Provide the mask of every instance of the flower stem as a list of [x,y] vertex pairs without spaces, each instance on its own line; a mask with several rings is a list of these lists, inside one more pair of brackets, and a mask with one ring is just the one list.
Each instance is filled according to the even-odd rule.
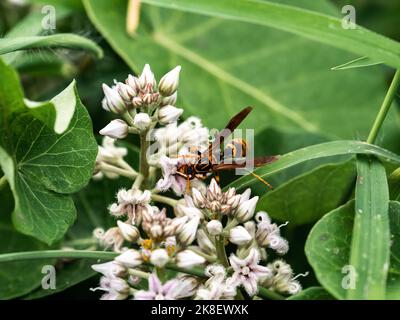
[[166,197],[167,196],[163,196],[156,194],[152,194],[151,197],[152,200],[158,202],[166,204],[172,207],[175,207],[178,201],[172,198]]
[[222,236],[216,239],[216,246],[217,256],[219,261],[224,267],[228,268],[230,265],[226,254],[224,242],[224,237]]
[[118,174],[119,175],[132,179],[135,179],[137,175],[137,173],[133,171],[131,171],[114,166],[106,163],[102,162],[100,166],[101,170],[102,170]]
[[265,299],[276,300],[284,300],[285,298],[279,294],[273,291],[261,286],[259,286],[258,294],[257,295]]
[[8,182],[6,178],[6,176],[2,176],[0,179],[0,190],[1,190],[6,186]]
[[128,273],[133,276],[136,276],[141,278],[148,279],[150,275],[149,273],[136,269],[128,269]]
[[398,69],[395,74],[392,81],[385,98],[382,104],[374,123],[369,134],[367,141],[368,143],[372,144],[374,143],[387,114],[394,99],[398,89],[400,85],[400,69]]
[[147,136],[148,130],[147,130],[140,134],[140,172],[143,176],[144,180],[143,183],[145,188],[149,187],[148,186],[149,166],[149,165],[147,161],[147,151],[149,147],[149,141],[147,140]]
[[132,186],[132,189],[139,189],[142,183],[144,178],[142,174],[138,174],[138,175],[135,180]]

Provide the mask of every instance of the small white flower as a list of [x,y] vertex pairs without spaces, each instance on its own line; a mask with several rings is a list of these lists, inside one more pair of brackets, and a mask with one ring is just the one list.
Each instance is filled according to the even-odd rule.
[[140,76],[139,77],[139,82],[142,89],[148,87],[150,87],[152,91],[156,83],[155,77],[150,67],[148,64],[146,64]]
[[196,278],[191,276],[185,275],[181,275],[176,278],[179,284],[177,285],[175,296],[176,294],[176,299],[181,299],[193,296],[196,292],[196,290],[199,284]]
[[118,119],[115,120],[113,120],[105,127],[99,132],[102,135],[107,136],[114,139],[122,139],[128,136],[128,126],[125,121]]
[[128,189],[130,190],[123,189],[119,189],[117,196],[118,203],[114,203],[109,207],[110,213],[114,216],[119,217],[124,215],[128,215],[129,221],[133,224],[140,224],[142,217],[144,211],[149,210],[149,204],[151,197],[151,192],[148,190],[143,191],[136,189]]
[[159,84],[159,89],[160,93],[164,96],[169,96],[173,94],[177,90],[179,83],[179,75],[181,68],[181,66],[177,66],[162,77]]
[[179,286],[179,282],[175,279],[167,281],[165,284],[162,284],[157,275],[151,274],[148,280],[148,291],[142,290],[135,292],[134,297],[135,300],[176,300],[176,296],[179,292],[176,290]]
[[158,112],[158,119],[161,124],[167,124],[171,123],[176,122],[183,112],[183,109],[174,107],[175,106],[170,105],[166,105],[166,106],[161,107]]
[[144,130],[148,128],[151,123],[151,119],[149,115],[146,113],[139,113],[135,115],[134,120],[134,125],[140,130]]
[[102,106],[106,111],[110,111],[119,114],[124,113],[127,109],[124,101],[121,97],[117,90],[115,88],[111,88],[105,84],[102,85],[105,96],[105,97],[102,102]]
[[244,259],[239,259],[236,255],[232,254],[229,259],[234,272],[232,276],[232,282],[237,284],[241,284],[249,295],[252,296],[256,294],[258,290],[258,282],[264,278],[271,277],[272,275],[272,270],[267,267],[258,265],[260,259],[258,250],[253,247],[250,251],[248,256]]
[[216,236],[222,233],[223,227],[220,221],[218,220],[210,220],[212,221],[208,222],[206,227],[209,234],[213,236]]
[[240,222],[245,222],[252,218],[259,198],[260,197],[256,196],[252,198],[241,203],[236,211],[235,216],[236,219]]
[[229,241],[240,246],[248,244],[252,239],[251,235],[248,232],[245,228],[241,226],[238,226],[231,229],[229,235]]
[[101,287],[109,289],[109,290],[119,292],[117,293],[128,295],[130,287],[126,281],[118,277],[102,277],[100,280]]
[[99,151],[97,157],[96,162],[100,163],[101,162],[108,162],[112,163],[120,161],[128,154],[127,149],[123,147],[116,147],[115,144],[115,139],[113,139],[107,136],[105,136],[102,142],[102,146],[99,146]]
[[167,251],[164,249],[157,249],[151,252],[150,262],[155,266],[160,268],[164,267],[169,260],[169,257]]
[[122,235],[124,238],[126,240],[130,242],[135,242],[139,239],[140,235],[140,232],[137,227],[134,226],[130,224],[118,220],[117,223]]
[[113,227],[108,229],[100,239],[100,244],[106,248],[113,247],[114,252],[120,252],[125,239],[124,238],[119,228],[117,227]]
[[177,254],[176,259],[177,266],[183,268],[190,268],[194,266],[202,264],[206,261],[205,258],[192,251],[188,249],[183,251],[182,251]]
[[110,261],[105,263],[99,264],[95,264],[90,267],[97,272],[102,273],[104,276],[109,277],[116,277],[123,276],[125,275],[127,271],[125,267],[118,263],[114,261]]
[[115,261],[119,263],[128,268],[133,268],[138,266],[142,264],[143,261],[141,253],[139,251],[132,249],[128,249],[121,254],[115,258]]

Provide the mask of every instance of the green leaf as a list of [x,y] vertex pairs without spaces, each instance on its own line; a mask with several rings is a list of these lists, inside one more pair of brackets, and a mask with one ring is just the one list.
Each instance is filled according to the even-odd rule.
[[56,35],[42,36],[20,37],[6,38],[0,39],[0,55],[16,51],[23,50],[38,48],[46,48],[59,47],[73,49],[87,50],[93,53],[98,58],[102,58],[103,54],[102,49],[96,44],[92,41],[83,37],[73,34],[54,34]]
[[332,300],[334,299],[324,288],[320,287],[311,287],[301,291],[301,292],[295,295],[289,297],[287,300]]
[[[131,38],[125,31],[126,1],[84,0],[85,9],[92,22],[113,48],[136,73],[140,72],[145,63],[149,63],[158,78],[177,64],[182,66],[178,103],[183,104],[185,111],[184,116],[193,115],[199,116],[208,127],[221,129],[225,126],[229,118],[245,106],[252,105],[255,109],[241,126],[255,129],[256,133],[271,125],[281,129],[300,129],[332,137],[350,138],[367,135],[376,112],[376,107],[383,99],[383,81],[370,69],[348,71],[344,74],[330,71],[332,66],[353,58],[353,56],[326,46],[276,30],[243,22],[205,16],[143,5],[140,26],[135,37]],[[301,1],[315,10],[332,14],[338,13],[327,1]],[[389,118],[388,128],[394,129],[394,121]]]
[[[0,264],[0,299],[12,299],[24,295],[40,285],[42,277],[45,276],[41,272],[43,266],[54,263],[52,258],[43,260],[31,261],[30,263],[22,262],[8,262]],[[45,245],[37,240],[19,233],[14,229],[9,218],[12,210],[13,200],[11,192],[8,188],[0,192],[1,213],[0,211],[0,233],[2,241],[0,243],[0,253],[5,253],[38,250],[44,250],[48,248]]]
[[338,70],[345,70],[355,68],[360,68],[378,65],[383,63],[381,62],[383,61],[379,61],[371,59],[367,57],[362,57],[355,59],[346,63],[342,64],[332,68],[330,69],[335,71]]
[[[353,200],[348,203],[328,213],[315,224],[308,237],[305,248],[305,252],[309,262],[313,269],[320,284],[331,294],[338,299],[346,299],[349,289],[344,289],[350,284],[349,279],[355,274],[348,269],[343,267],[349,266],[350,256],[350,252],[354,222],[355,211],[354,207],[355,201]],[[392,237],[392,243],[391,251],[392,259],[391,263],[397,261],[398,257],[400,238],[399,225],[400,203],[391,201],[389,208],[390,225]],[[400,277],[400,273],[399,264],[392,264],[389,269],[387,288],[387,298],[394,299],[399,299]]]
[[218,0],[220,1],[206,0],[207,1],[188,0],[144,0],[143,2],[159,6],[220,17],[263,25],[293,33],[320,42],[361,55],[384,61],[388,65],[397,68],[400,66],[400,43],[378,34],[360,26],[354,25],[354,29],[346,29],[342,27],[342,19],[336,17],[294,7],[269,1]]
[[[5,38],[27,37],[40,35],[43,31],[42,21],[44,16],[41,11],[32,10],[11,29],[5,36]],[[2,54],[2,59],[8,64],[13,64],[19,62],[19,60],[24,53],[24,51],[16,51],[6,54]],[[57,7],[57,23],[70,14],[70,10],[63,7]]]
[[13,192],[15,203],[13,218],[14,227],[21,232],[34,237],[49,244],[53,243],[62,237],[73,222],[76,214],[73,202],[69,194],[77,191],[87,184],[92,175],[97,149],[97,144],[93,136],[91,122],[86,110],[80,101],[75,88],[74,82],[62,92],[47,103],[36,103],[24,101],[22,91],[17,76],[11,68],[0,62],[0,73],[2,80],[0,87],[0,132],[1,136],[0,145],[0,163]]
[[297,177],[279,186],[275,189],[261,197],[257,205],[257,210],[267,211],[272,218],[281,221],[289,221],[291,225],[300,225],[315,222],[326,213],[338,207],[348,195],[349,191],[355,180],[356,175],[354,161],[348,161],[344,163],[332,164],[324,165]]
[[390,236],[388,210],[389,210],[389,194],[385,169],[381,163],[376,159],[363,156],[358,156],[357,161],[357,168],[358,174],[356,187],[355,210],[355,216],[350,257],[350,265],[354,267],[357,273],[355,290],[348,290],[347,299],[384,299],[385,295],[386,279],[389,265],[390,249]]
[[[296,165],[309,160],[338,155],[363,154],[368,154],[380,157],[389,162],[400,163],[400,156],[377,146],[368,144],[360,141],[333,141],[319,144],[303,148],[286,154],[279,157],[280,158],[276,161],[253,171],[262,178],[266,178],[269,176]],[[245,175],[232,183],[227,187],[234,187],[238,189],[242,189],[250,186],[259,180],[251,175]]]
[[391,248],[390,267],[388,277],[388,282],[386,290],[386,298],[400,300],[400,203],[396,201],[391,201],[389,207],[390,230],[391,234]]

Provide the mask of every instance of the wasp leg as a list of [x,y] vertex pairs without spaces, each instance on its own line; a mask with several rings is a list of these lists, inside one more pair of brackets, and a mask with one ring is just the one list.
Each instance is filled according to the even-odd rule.
[[190,178],[191,177],[187,176],[186,181],[186,193],[189,194],[190,192]]
[[215,171],[214,174],[215,179],[218,185],[220,184],[220,177],[219,173]]

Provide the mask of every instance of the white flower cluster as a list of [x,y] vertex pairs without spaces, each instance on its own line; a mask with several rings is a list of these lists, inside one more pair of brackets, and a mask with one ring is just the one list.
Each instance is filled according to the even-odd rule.
[[[111,121],[100,133],[106,135],[97,157],[95,177],[116,178],[120,176],[131,178],[134,182],[130,188],[123,188],[118,191],[115,202],[108,207],[111,215],[117,219],[116,225],[105,232],[97,228],[95,234],[102,246],[118,253],[114,261],[93,265],[93,269],[102,274],[98,290],[104,291],[103,299],[126,299],[130,297],[137,299],[234,299],[241,296],[252,297],[258,294],[260,286],[282,294],[295,294],[301,290],[301,285],[296,279],[290,266],[280,259],[268,263],[269,251],[274,251],[274,255],[283,255],[289,250],[288,242],[280,235],[280,226],[273,223],[266,212],[256,212],[258,196],[251,196],[250,188],[239,195],[234,187],[224,191],[213,178],[207,187],[202,181],[190,179],[191,190],[187,189],[187,179],[178,172],[180,166],[189,161],[197,161],[196,154],[208,146],[209,130],[203,126],[198,118],[192,116],[180,123],[176,122],[183,111],[175,107],[180,67],[175,68],[164,76],[157,86],[155,78],[147,64],[139,77],[129,76],[125,83],[116,82],[113,87],[103,86],[104,93],[103,108],[125,118]],[[123,139],[129,134],[139,134],[141,138],[151,130],[156,143],[157,152],[149,152],[152,146],[147,143],[141,145],[141,165],[137,172],[123,159],[127,154],[127,148],[115,146],[115,139]],[[176,195],[185,196],[179,200],[158,194],[171,189]],[[168,204],[174,210],[154,206],[155,202]],[[165,269],[176,270],[176,275],[171,280],[170,272],[166,273]],[[143,291],[143,283],[147,289]]]

